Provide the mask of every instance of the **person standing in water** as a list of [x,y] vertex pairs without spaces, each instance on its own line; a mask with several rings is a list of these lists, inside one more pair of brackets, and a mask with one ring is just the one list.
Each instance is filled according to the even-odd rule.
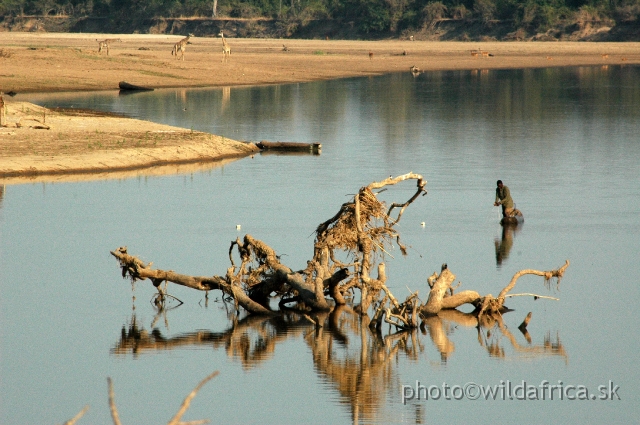
[[500,180],[497,181],[496,196],[494,206],[502,205],[502,211],[503,217],[509,217],[513,215],[514,211],[514,203],[512,197],[511,197],[509,188]]

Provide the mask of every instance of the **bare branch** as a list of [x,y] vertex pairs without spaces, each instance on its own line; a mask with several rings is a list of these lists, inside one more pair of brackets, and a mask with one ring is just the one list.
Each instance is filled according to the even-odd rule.
[[[169,421],[167,425],[176,425],[180,423],[180,420],[189,407],[192,399],[196,396],[198,392],[206,383],[219,374],[219,372],[215,371],[203,379],[194,389],[184,400],[180,408],[174,417]],[[199,421],[196,423],[207,423],[208,421],[205,422]]]
[[111,413],[112,418],[114,425],[122,425],[119,416],[115,403],[113,386],[112,381],[110,377],[107,378],[108,384],[108,393],[109,405]]
[[569,265],[569,260],[566,260],[565,264],[558,269],[551,271],[541,271],[537,270],[529,269],[522,270],[515,274],[508,285],[501,291],[497,298],[502,304],[506,295],[509,291],[515,287],[517,281],[522,275],[532,274],[545,277],[545,282],[548,282],[551,278],[556,277],[559,281],[563,276],[564,272]]
[[68,421],[63,424],[65,425],[75,425],[76,422],[89,410],[89,406],[88,405],[84,407],[78,414]]
[[218,276],[191,276],[158,269],[154,270],[150,268],[151,263],[146,265],[136,257],[128,254],[126,247],[122,247],[110,253],[118,259],[123,270],[123,278],[128,274],[133,280],[141,280],[150,279],[157,288],[163,280],[191,288],[203,291],[218,289],[227,294],[233,295],[236,301],[244,308],[248,311],[257,314],[272,314],[274,313],[250,299],[243,290],[236,285],[229,284],[226,278]]

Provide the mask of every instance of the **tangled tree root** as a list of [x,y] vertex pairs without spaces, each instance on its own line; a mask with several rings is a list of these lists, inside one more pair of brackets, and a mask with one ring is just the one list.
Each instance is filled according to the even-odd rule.
[[[400,330],[418,328],[420,319],[436,315],[442,310],[453,309],[465,304],[472,304],[478,317],[500,315],[505,309],[504,302],[509,293],[521,276],[528,274],[543,276],[547,285],[553,277],[560,281],[569,263],[568,259],[561,268],[551,271],[523,270],[517,273],[495,299],[491,294],[484,296],[470,289],[454,293],[458,286],[452,287],[455,276],[444,263],[439,274],[434,273],[427,281],[430,287],[427,302],[421,303],[417,290],[400,303],[386,285],[387,277],[386,264],[382,261],[395,242],[404,256],[408,253],[396,228],[406,209],[421,196],[426,194],[426,183],[421,175],[410,172],[401,176],[391,177],[362,187],[352,200],[343,204],[335,215],[317,226],[312,257],[304,270],[295,271],[281,262],[280,256],[268,245],[248,234],[231,242],[229,249],[230,266],[224,276],[192,276],[151,268],[152,263],[146,264],[134,256],[129,255],[125,246],[110,253],[119,260],[123,277],[128,277],[133,281],[150,279],[159,292],[156,299],[161,305],[167,297],[166,281],[203,291],[220,290],[235,303],[236,311],[242,309],[251,314],[274,315],[286,310],[294,310],[304,313],[312,311],[329,311],[337,305],[344,305],[348,296],[359,295],[359,304],[355,309],[362,315],[367,315],[373,305],[371,327],[379,330],[383,320]],[[416,190],[406,202],[387,205],[379,199],[379,195],[390,187],[406,181],[415,181]],[[274,311],[271,306],[274,298],[278,300],[278,310]],[[518,294],[541,298],[545,296],[533,294]],[[165,281],[165,290],[160,286]],[[371,276],[374,269],[377,276]]]

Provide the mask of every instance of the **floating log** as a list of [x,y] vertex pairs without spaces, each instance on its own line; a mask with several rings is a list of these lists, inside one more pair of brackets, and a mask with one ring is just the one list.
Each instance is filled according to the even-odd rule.
[[119,82],[119,86],[120,90],[137,91],[153,91],[154,89],[152,88],[131,84],[124,81],[120,81],[122,82]]
[[301,152],[306,151],[315,154],[321,154],[321,143],[310,143],[288,142],[274,142],[262,141],[257,143],[256,142],[256,146],[262,150],[285,151],[294,151]]

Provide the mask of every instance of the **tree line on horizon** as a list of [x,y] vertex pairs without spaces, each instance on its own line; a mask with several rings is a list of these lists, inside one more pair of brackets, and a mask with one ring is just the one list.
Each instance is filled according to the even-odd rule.
[[453,21],[479,24],[489,27],[498,23],[507,23],[514,30],[530,33],[542,33],[560,25],[584,25],[588,24],[612,26],[637,21],[640,14],[640,0],[443,0],[439,1],[423,0],[0,0],[0,15],[2,19],[27,15],[44,16],[66,16],[78,18],[107,18],[113,22],[133,21],[152,18],[208,17],[219,18],[266,18],[281,22],[283,26],[301,26],[313,21],[327,20],[351,25],[359,34],[398,33],[434,29],[440,22]]

